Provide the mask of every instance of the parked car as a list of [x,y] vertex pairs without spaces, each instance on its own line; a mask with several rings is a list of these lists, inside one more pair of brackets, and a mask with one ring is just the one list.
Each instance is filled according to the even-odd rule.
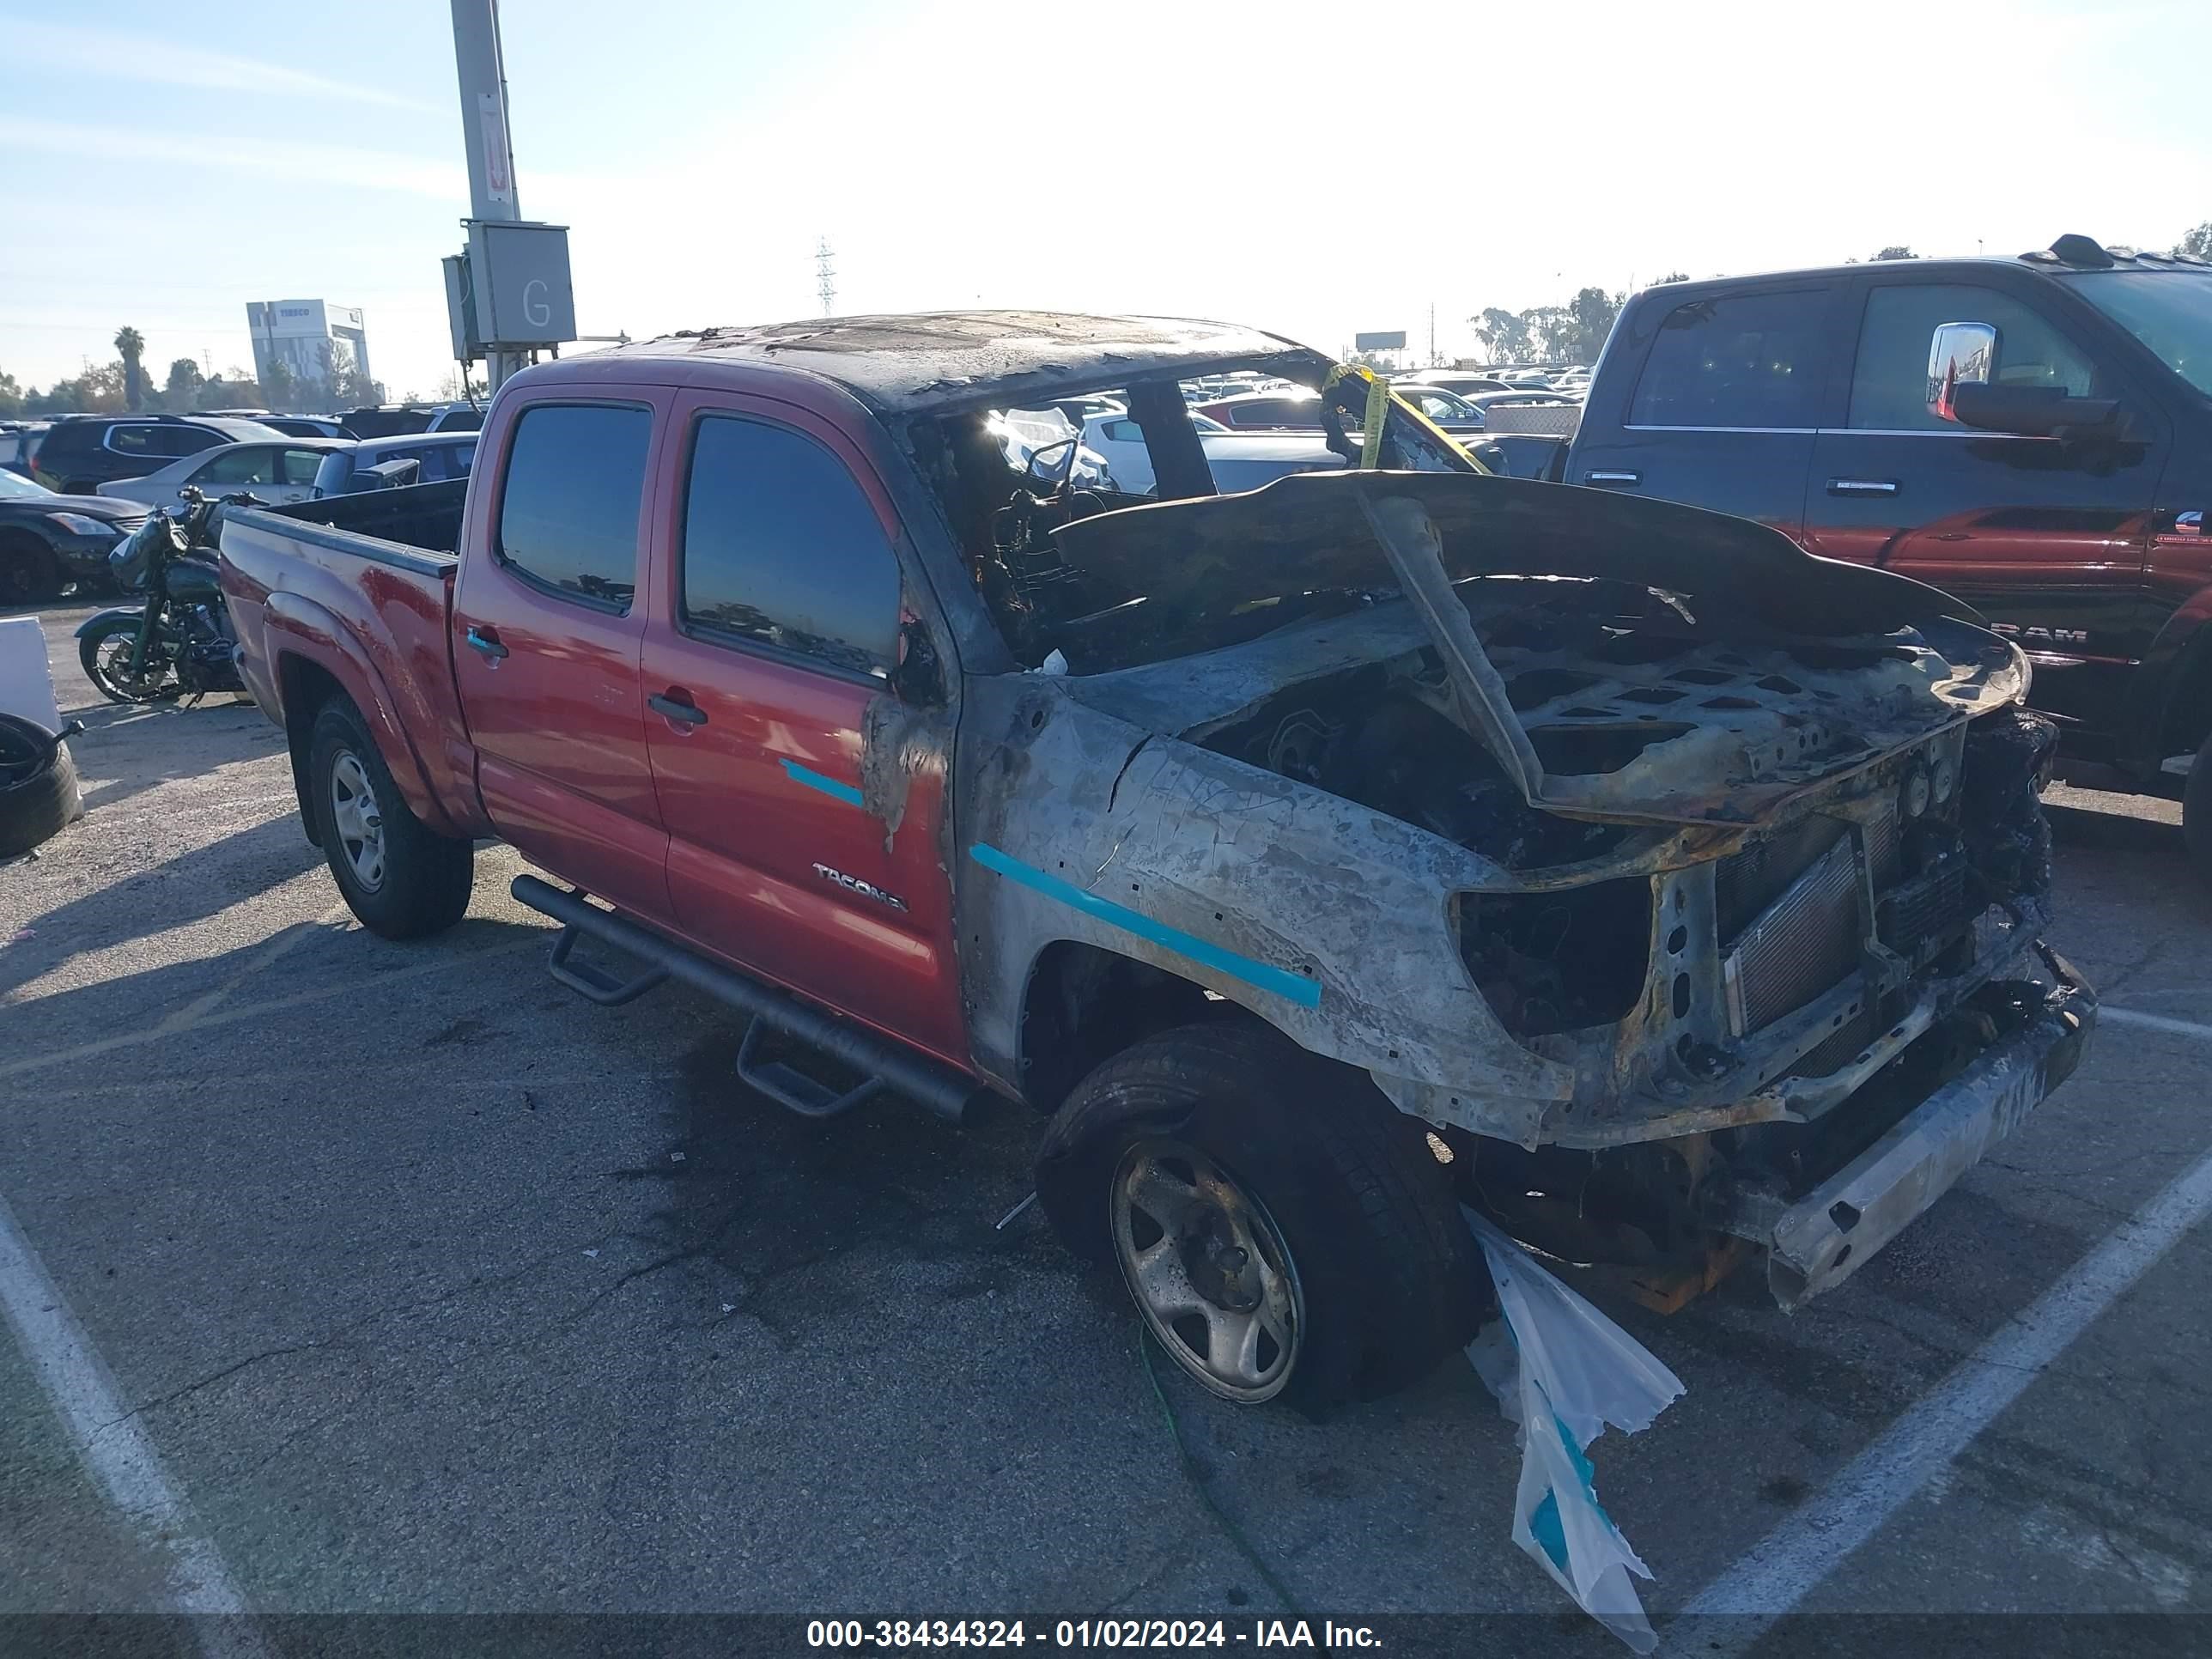
[[336,417],[356,437],[364,441],[428,431],[444,405],[389,404],[362,407],[337,412]]
[[[246,679],[289,744],[303,821],[353,914],[386,937],[436,933],[468,908],[477,837],[505,836],[536,867],[509,890],[562,925],[550,964],[558,982],[611,1008],[674,976],[749,1017],[734,1067],[756,1099],[821,1119],[890,1092],[958,1117],[987,1089],[1048,1113],[1036,1175],[1043,1208],[1070,1246],[1117,1267],[1150,1330],[1192,1378],[1231,1401],[1325,1400],[1388,1389],[1461,1346],[1491,1305],[1460,1200],[1567,1259],[1704,1265],[1722,1233],[1761,1243],[1774,1295],[1792,1308],[1858,1270],[2071,1073],[2095,1020],[2094,995],[2040,940],[2051,868],[2034,779],[2051,744],[2021,652],[1917,582],[1810,557],[1771,530],[1693,508],[1491,476],[1392,399],[1377,471],[1341,469],[1212,495],[1177,382],[1246,368],[1324,387],[1336,434],[1368,379],[1278,337],[1206,323],[997,313],[826,319],[650,342],[526,369],[495,395],[471,480],[231,514],[220,555]],[[1151,432],[1164,499],[1115,507],[1103,493],[1033,490],[989,433],[988,411],[1105,390]]]
[[[1234,432],[1209,418],[1192,412],[1188,422],[1196,432],[1216,489],[1223,493],[1254,489],[1295,471],[1336,470],[1345,465],[1318,434]],[[1138,495],[1154,494],[1158,478],[1140,424],[1123,411],[1109,415],[1093,415],[1085,424],[1082,439],[1086,450],[1099,456],[1115,488]]]
[[1492,374],[1447,369],[1425,369],[1419,372],[1422,383],[1442,387],[1465,398],[1480,392],[1500,392],[1509,390],[1505,383]]
[[262,422],[289,436],[342,440],[354,440],[357,435],[335,417],[289,415],[270,415],[258,417]]
[[196,488],[210,498],[243,489],[275,504],[308,499],[313,493],[318,470],[329,456],[354,447],[343,441],[295,438],[282,441],[245,442],[220,446],[183,459],[142,477],[100,484],[97,495],[175,509],[187,488]]
[[255,441],[281,441],[283,434],[256,422],[218,416],[162,415],[151,416],[72,416],[54,421],[39,447],[33,462],[35,480],[64,494],[90,495],[106,482],[138,477],[220,445]]
[[12,471],[0,471],[0,611],[52,597],[71,587],[106,586],[108,556],[124,536],[146,521],[149,514],[143,505],[91,495],[61,495]]
[[2077,782],[2181,799],[2187,840],[2198,869],[2212,879],[2212,267],[2194,260],[2110,252],[2083,236],[2016,258],[1922,259],[1665,285],[1632,297],[1597,368],[1583,419],[1559,474],[1578,484],[1708,506],[1769,524],[1818,556],[1876,566],[1954,592],[2027,650],[2034,665],[2033,703],[2061,719],[2061,770]]
[[1322,406],[1318,392],[1308,387],[1289,392],[1259,392],[1239,393],[1195,406],[1199,412],[1233,430],[1320,430]]
[[473,432],[481,429],[484,412],[482,406],[467,403],[454,403],[444,405],[434,413],[425,430],[431,432]]
[[1442,429],[1453,434],[1478,433],[1484,429],[1485,419],[1482,408],[1461,394],[1431,383],[1411,381],[1392,383],[1392,390],[1407,400]]
[[385,488],[387,481],[374,471],[381,464],[410,459],[421,463],[415,483],[429,483],[465,478],[469,475],[477,444],[475,432],[411,434],[330,447],[322,456],[308,492],[318,498]]
[[39,442],[49,425],[44,422],[0,422],[0,469],[28,479],[32,475],[33,458]]

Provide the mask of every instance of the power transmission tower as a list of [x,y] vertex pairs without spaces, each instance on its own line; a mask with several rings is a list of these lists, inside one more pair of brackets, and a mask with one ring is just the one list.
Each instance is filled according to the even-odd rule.
[[817,266],[817,290],[823,316],[832,316],[836,290],[832,249],[825,237],[818,237],[815,258]]

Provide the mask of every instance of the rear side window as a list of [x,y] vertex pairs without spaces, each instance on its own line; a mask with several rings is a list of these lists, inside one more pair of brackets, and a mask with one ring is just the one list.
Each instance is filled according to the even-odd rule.
[[527,410],[518,422],[507,462],[497,535],[497,553],[501,562],[540,586],[605,609],[625,612],[635,595],[638,553],[638,526],[653,416],[647,408],[607,405],[544,405]]
[[690,459],[682,544],[682,617],[690,630],[793,653],[847,672],[883,678],[896,663],[902,592],[897,557],[872,507],[846,465],[825,447],[791,428],[737,417],[709,416],[698,422]]
[[144,425],[118,425],[108,429],[106,441],[106,447],[116,453],[134,456],[158,455],[166,453],[154,448],[149,440],[155,428]]
[[1962,431],[1929,410],[1928,371],[1932,335],[1946,322],[1984,322],[1996,327],[1998,337],[1992,378],[1998,384],[2063,387],[2070,396],[2094,396],[2096,375],[2092,362],[2029,305],[1990,288],[1970,284],[1942,283],[1876,287],[1869,294],[1854,371],[1849,425],[1856,429]]
[[1778,293],[1725,295],[1676,307],[1662,322],[1638,382],[1630,415],[1631,425],[1758,428],[1814,427],[1817,422],[1822,351],[1820,324],[1828,291],[1811,289]]
[[234,441],[228,436],[196,427],[161,425],[145,428],[148,449],[155,454],[177,459],[198,453],[205,450]]
[[194,483],[216,485],[270,484],[276,483],[276,466],[280,451],[264,446],[243,446],[211,457],[194,475]]

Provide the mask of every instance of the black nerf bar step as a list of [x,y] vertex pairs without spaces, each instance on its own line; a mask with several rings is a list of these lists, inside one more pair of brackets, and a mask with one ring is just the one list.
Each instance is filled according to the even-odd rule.
[[[626,1002],[672,976],[821,1052],[868,1080],[842,1097],[783,1064],[756,1061],[754,1034],[749,1030],[738,1062],[741,1078],[795,1112],[823,1117],[856,1105],[878,1086],[888,1086],[957,1125],[982,1087],[975,1080],[714,962],[595,904],[583,892],[563,890],[526,873],[514,878],[509,890],[518,902],[564,925],[554,948],[554,975],[560,982],[607,1006]],[[578,935],[588,935],[648,964],[639,975],[625,982],[568,957]]]

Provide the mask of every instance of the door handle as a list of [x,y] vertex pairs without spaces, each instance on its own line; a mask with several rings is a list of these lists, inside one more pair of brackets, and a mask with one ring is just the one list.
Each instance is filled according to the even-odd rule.
[[1899,485],[1897,481],[1844,478],[1831,478],[1826,484],[1826,492],[1832,495],[1893,495],[1899,492]]
[[495,629],[472,625],[465,631],[465,644],[492,662],[507,658],[511,653],[500,640]]
[[1592,470],[1585,473],[1585,483],[1603,484],[1638,485],[1641,481],[1641,473],[1638,471],[1612,470]]
[[668,693],[648,696],[647,701],[649,707],[672,722],[691,727],[702,726],[708,722],[708,715],[677,688],[672,687]]

